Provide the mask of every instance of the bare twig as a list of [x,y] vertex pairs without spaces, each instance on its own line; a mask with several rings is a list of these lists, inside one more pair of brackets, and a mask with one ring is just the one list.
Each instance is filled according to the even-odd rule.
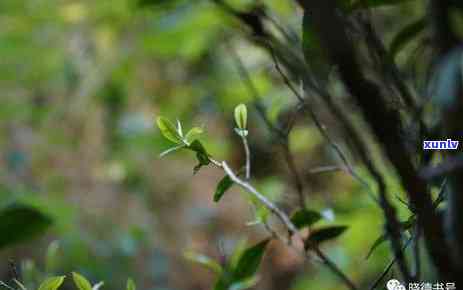
[[255,189],[251,184],[238,178],[230,168],[226,162],[222,160],[222,167],[226,173],[231,179],[235,183],[250,193],[256,198],[282,222],[291,234],[299,238],[303,241],[302,237],[299,233],[297,229],[286,214],[275,205],[262,194]]
[[246,161],[245,162],[245,176],[246,180],[248,180],[250,179],[251,169],[251,155],[249,145],[246,137],[245,136],[241,136],[241,138],[243,145],[245,153],[245,157]]
[[330,165],[326,166],[320,166],[309,170],[309,173],[314,174],[327,173],[339,171],[346,170],[344,171],[348,171],[339,166],[335,165]]
[[[346,155],[341,148],[331,137],[328,133],[324,125],[322,125],[317,115],[310,106],[308,106],[302,94],[297,91],[294,87],[289,79],[283,71],[279,64],[278,60],[272,52],[272,56],[274,63],[276,69],[282,78],[287,87],[291,90],[298,100],[305,111],[309,113],[309,115],[322,136],[326,140],[329,145],[338,156],[349,174],[366,188],[373,200],[378,201],[368,183],[362,178],[357,174],[353,167],[350,163]],[[316,89],[318,94],[319,93],[322,97],[323,95],[320,89],[315,87],[311,87],[312,89]]]
[[[381,282],[388,273],[392,267],[396,262],[397,261],[397,257],[394,257],[388,264],[381,274],[378,277],[370,287],[369,289],[372,290],[376,289]],[[403,250],[405,250],[410,244],[413,238],[414,237],[410,237],[407,241],[403,247]]]

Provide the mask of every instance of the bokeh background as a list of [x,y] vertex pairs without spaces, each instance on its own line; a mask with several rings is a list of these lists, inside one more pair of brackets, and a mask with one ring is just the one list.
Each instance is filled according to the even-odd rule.
[[[44,235],[0,250],[0,278],[7,280],[11,271],[8,260],[12,258],[26,276],[28,285],[33,285],[47,275],[78,271],[94,282],[105,280],[104,289],[123,289],[127,277],[132,277],[141,289],[211,289],[215,275],[183,257],[186,250],[204,253],[220,261],[225,260],[242,241],[255,242],[269,235],[262,226],[249,224],[256,216],[245,192],[233,187],[218,204],[212,201],[213,191],[224,173],[212,167],[204,168],[194,175],[195,158],[192,152],[178,152],[159,159],[160,153],[172,145],[161,136],[154,122],[158,116],[181,120],[185,127],[203,126],[206,132],[200,139],[215,159],[228,160],[237,169],[244,160],[240,139],[233,131],[233,108],[240,103],[248,103],[251,150],[253,157],[253,183],[288,212],[297,206],[297,194],[280,147],[252,105],[254,100],[237,65],[235,53],[248,71],[272,122],[282,121],[292,113],[297,101],[281,80],[270,57],[247,39],[240,24],[208,0],[187,1],[123,0],[102,1],[82,0],[1,0],[0,6],[0,207],[19,201],[37,208],[52,218],[53,224]],[[320,167],[341,165],[338,158],[308,118],[297,115],[290,137],[290,148],[304,182],[308,207],[322,212],[329,224],[349,225],[349,229],[339,238],[323,245],[323,249],[351,277],[361,285],[369,285],[391,259],[387,245],[381,245],[369,259],[365,259],[368,250],[383,230],[382,214],[362,185],[342,170],[319,173],[312,171]],[[315,257],[307,263],[277,241],[272,241],[259,272],[260,282],[255,289],[341,289],[342,285]],[[377,28],[388,42],[400,26],[423,15],[424,5],[415,1],[400,6],[375,10]],[[262,2],[281,25],[300,36],[302,14],[293,0],[267,0]],[[315,103],[315,107],[333,139],[346,149],[345,137],[325,109]],[[255,1],[233,0],[228,3],[238,9],[245,9]],[[394,176],[389,176],[390,191],[401,194]],[[408,54],[398,60],[403,67],[414,61]],[[403,218],[409,214],[404,206],[395,201]],[[342,91],[334,83],[332,90],[342,98]],[[409,50],[419,49],[418,40]],[[356,168],[363,177],[363,168]],[[354,164],[356,157],[349,155]]]

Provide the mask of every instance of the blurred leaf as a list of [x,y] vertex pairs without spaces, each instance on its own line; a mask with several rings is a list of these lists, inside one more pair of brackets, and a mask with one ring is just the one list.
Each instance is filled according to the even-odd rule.
[[382,235],[376,239],[372,246],[371,246],[369,251],[366,256],[366,259],[370,259],[369,258],[378,246],[379,246],[386,241],[387,241],[387,236],[388,235],[384,234]]
[[92,287],[89,281],[83,276],[75,272],[72,273],[74,283],[79,290],[92,290]]
[[183,142],[182,139],[174,125],[166,118],[162,117],[158,117],[157,120],[157,124],[163,136],[167,139],[174,143],[179,144]]
[[59,242],[55,240],[50,243],[48,247],[46,252],[45,265],[46,272],[49,273],[54,272],[57,266],[58,262],[58,258]]
[[92,290],[98,290],[105,284],[103,283],[105,282],[101,281],[97,283],[92,286]]
[[229,290],[235,287],[237,287],[232,289],[246,289],[241,287],[246,287],[255,282],[255,275],[261,262],[263,256],[267,245],[271,239],[266,239],[253,246],[247,248],[241,247],[242,243],[236,249],[227,267],[222,272],[214,287],[214,290]]
[[302,229],[302,228],[311,226],[322,218],[321,214],[319,212],[312,210],[304,209],[303,209],[296,211],[291,217],[291,221],[298,229]]
[[233,180],[232,182],[231,178],[227,175],[223,177],[218,184],[216,190],[214,194],[214,199],[213,197],[214,202],[216,202],[220,201],[220,200],[226,191],[233,185]]
[[229,259],[229,267],[233,269],[236,268],[240,259],[247,247],[247,240],[245,239],[240,239],[234,248],[232,253]]
[[202,134],[203,134],[204,130],[200,127],[193,127],[193,128],[189,130],[185,136],[185,140],[189,143],[193,142],[195,139],[197,137]]
[[39,290],[56,290],[60,287],[64,280],[65,276],[55,276],[57,277],[52,277],[48,278],[42,282],[38,289]]
[[309,240],[314,243],[318,244],[328,240],[334,239],[341,235],[348,227],[346,226],[331,226],[323,228],[322,228],[312,231],[309,237]]
[[235,282],[229,287],[229,290],[241,290],[248,289],[255,286],[256,285],[258,281],[257,277],[253,276],[252,277],[245,279],[241,281]]
[[52,223],[52,219],[36,209],[36,208],[25,205],[15,204],[0,211],[0,233],[3,233],[0,237],[0,249],[35,237],[43,233]]
[[127,281],[126,290],[136,290],[136,285],[134,281],[130,278]]
[[266,248],[270,240],[271,239],[266,239],[255,245],[245,250],[239,260],[233,272],[233,280],[238,281],[246,279],[252,277],[257,271],[261,261]]
[[413,215],[407,219],[407,220],[400,223],[401,229],[402,230],[408,230],[414,226],[416,221],[416,217]]
[[426,19],[427,18],[423,17],[405,26],[393,39],[390,46],[390,54],[392,58],[395,58],[397,54],[421,32],[426,28]]
[[221,265],[211,258],[205,255],[197,253],[191,251],[187,251],[184,255],[187,259],[191,261],[199,264],[212,271],[217,274],[221,274],[223,270]]

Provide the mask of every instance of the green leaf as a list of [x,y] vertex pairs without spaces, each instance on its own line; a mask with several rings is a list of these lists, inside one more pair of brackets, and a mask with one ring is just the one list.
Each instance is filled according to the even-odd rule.
[[246,279],[254,276],[257,271],[260,264],[266,248],[266,247],[271,239],[266,239],[255,245],[251,247],[246,249],[243,253],[238,262],[235,269],[233,271],[233,280],[234,282]]
[[39,287],[38,290],[56,290],[60,287],[64,280],[65,276],[57,276],[55,277],[51,277],[44,280]]
[[237,267],[238,264],[240,259],[244,252],[247,248],[247,240],[245,239],[240,239],[237,244],[236,244],[230,257],[229,258],[229,267],[233,269]]
[[168,149],[164,151],[159,155],[160,157],[161,158],[171,153],[181,149],[187,146],[188,145],[182,144],[175,146]]
[[211,258],[205,255],[197,253],[191,251],[187,251],[184,255],[187,259],[191,261],[201,265],[217,274],[221,274],[223,270],[221,265]]
[[35,208],[27,205],[15,204],[0,211],[0,234],[0,249],[5,247],[31,239],[43,233],[52,223],[52,219]]
[[176,128],[167,118],[162,117],[158,117],[157,120],[157,124],[163,136],[170,141],[177,144],[183,143],[182,137],[181,137]]
[[233,283],[229,288],[229,290],[241,290],[248,289],[253,287],[257,284],[258,280],[257,277],[253,276],[252,277],[236,282]]
[[78,289],[79,290],[92,290],[92,286],[88,280],[83,276],[75,272],[72,273],[74,283]]
[[202,166],[208,165],[210,164],[209,155],[203,146],[198,140],[194,140],[187,148],[195,152],[196,152],[196,156],[199,163],[199,164],[194,167],[194,173],[197,173]]
[[372,246],[371,246],[369,251],[367,255],[366,254],[366,259],[370,259],[369,258],[378,246],[379,246],[386,241],[387,241],[387,236],[388,235],[384,234],[382,235],[376,239]]
[[235,107],[234,114],[236,124],[238,128],[242,130],[246,130],[247,126],[247,109],[246,105],[242,104],[239,104],[239,105]]
[[126,290],[136,290],[136,285],[134,281],[130,278],[127,281]]
[[185,139],[189,144],[195,140],[199,135],[203,134],[204,130],[200,127],[193,127],[193,128],[189,130],[185,136]]
[[308,227],[319,221],[322,217],[320,213],[316,211],[312,210],[304,209],[303,209],[296,211],[291,217],[291,222],[297,227],[295,228],[301,229],[305,227]]
[[227,175],[221,179],[216,188],[216,190],[213,198],[214,202],[219,202],[222,197],[227,190],[233,185],[233,180],[232,182],[231,178]]
[[348,227],[346,226],[330,226],[328,227],[322,228],[312,231],[312,232],[309,237],[309,240],[314,243],[318,244],[328,240],[334,239],[341,235]]
[[405,26],[393,39],[390,46],[390,54],[392,58],[395,58],[399,51],[401,50],[409,43],[420,33],[426,28],[426,19],[427,18],[423,17]]

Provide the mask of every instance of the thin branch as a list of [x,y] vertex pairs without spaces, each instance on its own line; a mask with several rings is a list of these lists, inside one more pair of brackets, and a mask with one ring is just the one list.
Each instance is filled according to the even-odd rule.
[[[389,263],[383,271],[374,282],[370,287],[369,289],[372,290],[376,289],[381,282],[388,273],[392,267],[396,262],[397,261],[397,257],[394,257]],[[410,237],[405,244],[403,248],[404,251],[410,244],[413,238],[414,237]]]
[[16,290],[16,289],[10,286],[4,282],[2,281],[0,281],[0,286],[2,286],[8,289],[12,290]]
[[309,170],[309,173],[314,174],[328,173],[340,171],[348,171],[342,167],[335,165],[329,165],[327,166],[320,166]]
[[243,145],[245,153],[245,160],[246,158],[245,165],[245,176],[246,180],[248,180],[250,179],[251,171],[251,155],[249,145],[246,137],[245,136],[241,136],[241,138]]
[[[291,236],[295,236],[305,244],[306,244],[305,239],[301,235],[294,224],[291,221],[289,217],[285,213],[258,191],[249,183],[238,178],[230,168],[224,160],[222,163],[222,167],[226,173],[231,179],[235,183],[253,195],[257,199],[270,211],[281,221],[291,235]],[[330,260],[319,248],[318,245],[310,244],[309,246],[330,270],[334,273],[352,290],[358,290],[357,286],[340,270],[335,263]],[[307,257],[307,254],[304,250],[304,256]]]
[[[369,158],[365,157],[366,164],[378,184],[379,190],[379,199],[378,201],[384,213],[386,221],[386,227],[391,243],[392,248],[397,258],[400,269],[406,281],[410,281],[411,279],[402,249],[400,226],[395,213],[395,209],[388,200],[386,185],[380,173],[373,165]],[[280,67],[275,55],[272,54],[276,69],[279,72],[288,88],[290,89],[299,101],[305,110],[309,114],[315,125],[331,147],[335,150],[345,165],[349,173],[354,177],[358,176],[349,162],[346,156],[338,144],[335,143],[331,138],[326,129],[321,123],[312,107],[306,105],[306,102],[302,95],[294,88],[289,79]],[[371,191],[368,191],[375,201],[376,198]],[[363,181],[362,179],[357,177],[357,179]]]
[[346,285],[348,285],[350,289],[357,289],[357,287],[344,273],[334,262],[329,259],[329,257],[324,254],[317,245],[313,245],[312,249],[325,265],[331,269],[336,275],[344,281]]
[[[376,201],[378,201],[374,194],[367,182],[357,174],[348,160],[346,155],[338,144],[334,142],[324,126],[321,123],[316,113],[312,109],[311,107],[306,104],[306,101],[303,97],[294,87],[289,79],[283,71],[279,64],[278,60],[275,55],[276,54],[271,53],[274,63],[276,69],[282,78],[287,87],[291,90],[298,100],[305,111],[308,112],[312,120],[324,139],[326,140],[329,145],[338,156],[349,174],[366,188],[371,197]],[[321,95],[321,90],[317,88],[317,92]]]
[[222,160],[222,167],[226,173],[231,179],[235,183],[250,193],[256,198],[281,221],[292,235],[294,235],[303,241],[302,237],[299,233],[297,229],[286,214],[275,205],[262,194],[255,189],[251,184],[238,178],[230,168],[226,162]]

